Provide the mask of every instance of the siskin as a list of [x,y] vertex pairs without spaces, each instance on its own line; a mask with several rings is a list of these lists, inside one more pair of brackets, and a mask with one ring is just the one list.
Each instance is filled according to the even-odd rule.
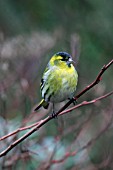
[[42,77],[40,86],[41,88],[42,99],[38,106],[33,110],[36,111],[41,107],[43,106],[46,110],[48,107],[50,102],[53,103],[53,113],[52,113],[54,116],[54,103],[56,103],[64,101],[68,99],[72,99],[75,94],[77,84],[78,80],[78,75],[76,70],[72,63],[73,63],[73,61],[71,55],[66,52],[59,52],[55,54],[54,54],[50,60],[43,74],[43,77]]

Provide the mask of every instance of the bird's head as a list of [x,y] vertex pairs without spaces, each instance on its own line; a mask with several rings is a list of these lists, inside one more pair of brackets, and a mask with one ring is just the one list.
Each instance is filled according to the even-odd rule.
[[71,67],[71,65],[73,62],[71,55],[66,52],[59,52],[54,55],[53,56],[50,60],[50,65],[54,66],[55,65],[59,66],[60,67],[65,67],[66,66]]

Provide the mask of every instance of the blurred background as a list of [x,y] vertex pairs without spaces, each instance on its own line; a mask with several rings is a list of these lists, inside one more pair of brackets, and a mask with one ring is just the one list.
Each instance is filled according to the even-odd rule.
[[[84,88],[93,81],[103,65],[108,63],[113,57],[113,1],[99,0],[72,0],[68,1],[64,0],[50,0],[46,1],[42,0],[21,0],[17,1],[13,0],[0,0],[0,130],[0,137],[1,137],[15,130],[20,127],[30,125],[40,120],[50,113],[51,108],[47,110],[42,109],[35,115],[30,116],[32,108],[41,100],[40,87],[40,81],[44,70],[49,60],[53,54],[59,51],[65,51],[70,53],[76,62],[76,66],[79,76],[79,81],[77,90],[77,94]],[[49,169],[54,170],[113,170],[113,147],[112,142],[113,138],[112,127],[113,97],[109,97],[104,100],[97,102],[93,105],[85,106],[65,115],[58,117],[58,119],[52,120],[16,147],[5,156],[0,159],[0,169],[20,170],[22,169],[31,170],[45,170]],[[113,67],[111,66],[105,73],[101,83],[89,91],[77,101],[79,103],[85,100],[89,101],[95,98],[103,95],[112,90],[113,86]],[[23,131],[0,142],[0,151],[2,151],[14,141],[27,132],[28,131]],[[56,108],[58,109],[65,103],[62,103]]]

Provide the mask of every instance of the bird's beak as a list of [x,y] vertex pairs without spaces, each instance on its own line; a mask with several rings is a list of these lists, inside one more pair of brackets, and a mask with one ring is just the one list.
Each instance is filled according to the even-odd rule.
[[69,58],[69,62],[72,63],[73,62],[72,58]]
[[68,62],[71,64],[71,63],[75,63],[75,61],[71,58],[70,57]]
[[67,64],[70,68],[71,65],[74,61],[73,62],[72,58],[69,58],[68,62],[67,60]]

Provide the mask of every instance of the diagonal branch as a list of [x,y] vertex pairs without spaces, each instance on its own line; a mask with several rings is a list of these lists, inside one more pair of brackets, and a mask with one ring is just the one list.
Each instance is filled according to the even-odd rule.
[[110,92],[100,97],[94,99],[90,101],[84,101],[79,104],[78,104],[75,106],[65,110],[58,114],[61,115],[62,115],[72,111],[80,107],[88,105],[93,104],[96,102],[106,98],[112,95],[113,93],[113,91]]
[[[113,60],[111,60],[108,64],[103,66],[101,70],[94,81],[95,82],[93,82],[84,89],[76,96],[75,97],[75,98],[66,103],[56,114],[56,116],[58,115],[68,107],[73,101],[74,100],[76,100],[85,93],[93,87],[100,82],[102,76],[107,69],[113,64]],[[17,145],[28,137],[35,132],[41,127],[48,122],[54,118],[51,116],[49,116],[43,120],[41,120],[37,126],[32,129],[24,135],[14,142],[4,150],[0,153],[0,157],[4,156]]]
[[[78,104],[75,106],[65,110],[60,113],[59,112],[59,116],[65,114],[74,110],[80,107],[88,105],[93,104],[98,101],[102,100],[112,95],[113,93],[113,91],[110,92],[100,97],[94,99],[90,101],[84,101],[79,104]],[[22,127],[21,127],[10,133],[0,138],[0,142],[1,141],[18,133],[22,131],[24,131],[32,128],[37,126],[38,124],[39,126],[40,121],[37,122],[32,124],[28,126]]]

